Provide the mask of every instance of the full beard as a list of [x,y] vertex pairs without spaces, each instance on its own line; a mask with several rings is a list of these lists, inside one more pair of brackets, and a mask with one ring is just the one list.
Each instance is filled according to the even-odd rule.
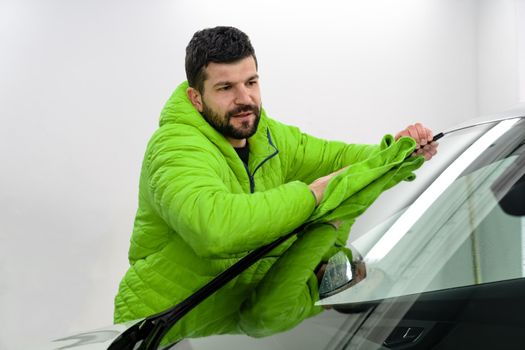
[[[229,111],[223,116],[221,116],[217,113],[203,104],[203,110],[201,114],[208,123],[220,133],[226,137],[241,140],[253,136],[257,130],[260,119],[261,112],[259,107],[255,105],[242,105],[234,109]],[[234,126],[231,122],[232,117],[243,112],[251,112],[256,117],[251,121],[243,121],[240,126]]]

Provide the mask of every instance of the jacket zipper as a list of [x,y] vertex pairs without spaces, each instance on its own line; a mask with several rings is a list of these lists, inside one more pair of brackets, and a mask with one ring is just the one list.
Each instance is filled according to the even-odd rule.
[[254,176],[256,171],[267,161],[272,158],[279,153],[279,151],[273,143],[271,136],[269,132],[269,129],[267,129],[267,136],[269,144],[275,149],[275,152],[270,155],[264,159],[258,164],[253,173],[251,175],[247,164],[243,162],[243,164],[247,172],[249,178],[250,186],[250,193],[254,193],[255,189],[255,185]]
[[254,193],[255,185],[253,176],[251,175],[247,164],[243,162],[243,164],[247,172],[249,178],[250,186],[250,193]]

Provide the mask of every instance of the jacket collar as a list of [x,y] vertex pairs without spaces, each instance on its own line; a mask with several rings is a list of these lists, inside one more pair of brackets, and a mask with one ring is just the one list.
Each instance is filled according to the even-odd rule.
[[[209,140],[216,145],[227,159],[231,166],[235,168],[241,166],[244,172],[244,167],[233,147],[226,138],[211,126],[191,103],[187,96],[186,91],[189,86],[186,81],[178,86],[166,103],[160,115],[159,127],[175,124],[183,124],[195,127]],[[250,152],[249,169],[252,174],[267,160],[276,155],[278,151],[272,140],[268,123],[268,118],[264,109],[261,109],[261,116],[257,131],[253,136],[248,139],[250,147]]]

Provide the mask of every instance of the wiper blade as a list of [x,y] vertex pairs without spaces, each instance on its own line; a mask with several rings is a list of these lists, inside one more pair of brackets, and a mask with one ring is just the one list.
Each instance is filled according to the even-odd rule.
[[434,142],[442,138],[445,134],[444,132],[441,132],[437,134],[433,136],[433,137],[432,141]]
[[113,342],[107,350],[157,350],[162,339],[169,330],[184,316],[208,297],[263,257],[272,250],[288,239],[302,231],[306,225],[303,225],[292,232],[270,243],[251,252],[227,269],[186,299],[173,307],[155,315],[150,316],[129,328],[116,339]]
[[497,119],[481,122],[476,123],[469,125],[445,131],[446,132],[441,132],[439,133],[434,136],[432,141],[436,141],[449,134],[455,132],[463,130],[468,129],[482,125],[493,124],[506,120],[520,118],[524,118],[522,117],[516,117],[514,118],[505,118]]

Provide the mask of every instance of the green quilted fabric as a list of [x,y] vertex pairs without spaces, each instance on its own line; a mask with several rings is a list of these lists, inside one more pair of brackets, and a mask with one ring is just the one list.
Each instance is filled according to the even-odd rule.
[[[307,221],[312,223],[277,261],[268,272],[247,301],[242,306],[240,313],[240,327],[246,334],[256,337],[266,336],[292,328],[305,319],[322,311],[320,307],[313,306],[318,299],[318,282],[314,272],[316,266],[340,250],[344,250],[351,260],[351,254],[344,246],[347,239],[350,227],[357,217],[365,211],[378,197],[381,193],[403,180],[412,181],[416,176],[412,173],[424,163],[424,157],[410,157],[416,145],[412,138],[402,138],[396,142],[390,134],[382,139],[379,151],[366,160],[352,165],[332,179],[328,185],[322,201]],[[342,220],[346,222],[338,231],[331,225],[322,224],[333,220]]]
[[[309,218],[307,222],[326,222],[338,219],[344,219],[349,213],[353,219],[360,214],[384,191],[403,180],[408,181],[415,179],[413,172],[423,164],[424,160],[423,156],[411,157],[416,145],[415,141],[411,138],[403,137],[396,141],[392,135],[385,135],[380,144],[379,151],[364,161],[351,165],[331,180],[327,187],[322,201]],[[356,213],[354,208],[358,206],[363,209]]]
[[[307,185],[314,180],[350,164],[357,164],[379,151],[378,145],[359,145],[319,139],[303,133],[298,128],[282,124],[268,117],[263,109],[257,133],[248,140],[250,147],[249,164],[245,166],[227,139],[208,124],[191,104],[186,95],[188,85],[185,81],[175,90],[162,111],[159,126],[148,143],[141,169],[138,198],[138,206],[128,255],[130,265],[121,282],[115,300],[114,322],[119,323],[142,318],[165,310],[182,301],[249,252],[290,232],[305,222],[315,211],[315,199]],[[169,335],[170,340],[214,334],[244,332],[240,329],[239,310],[273,265],[296,239],[292,238],[284,243],[206,300],[176,325]]]
[[[342,249],[351,257],[351,252],[344,248],[352,222],[386,189],[400,181],[412,178],[412,173],[422,162],[421,158],[406,158],[414,149],[414,141],[405,137],[395,142],[391,136],[385,137],[380,145],[358,145],[318,139],[269,118],[263,109],[258,130],[248,141],[250,145],[249,165],[245,166],[227,140],[207,123],[189,101],[185,92],[188,86],[186,82],[178,87],[166,104],[161,115],[160,126],[149,142],[143,161],[139,189],[139,203],[129,250],[130,267],[122,280],[115,301],[115,323],[142,318],[160,312],[182,301],[250,251],[288,233],[305,222],[311,224],[298,238],[291,238],[204,301],[173,327],[164,341],[168,343],[183,338],[228,333],[242,333],[259,337],[283,331],[322,310],[313,305],[318,298],[317,281],[313,271],[318,264]],[[316,179],[349,165],[347,169],[332,179],[319,206],[315,209],[315,200],[307,185]],[[344,223],[338,231],[324,223],[340,218]]]

